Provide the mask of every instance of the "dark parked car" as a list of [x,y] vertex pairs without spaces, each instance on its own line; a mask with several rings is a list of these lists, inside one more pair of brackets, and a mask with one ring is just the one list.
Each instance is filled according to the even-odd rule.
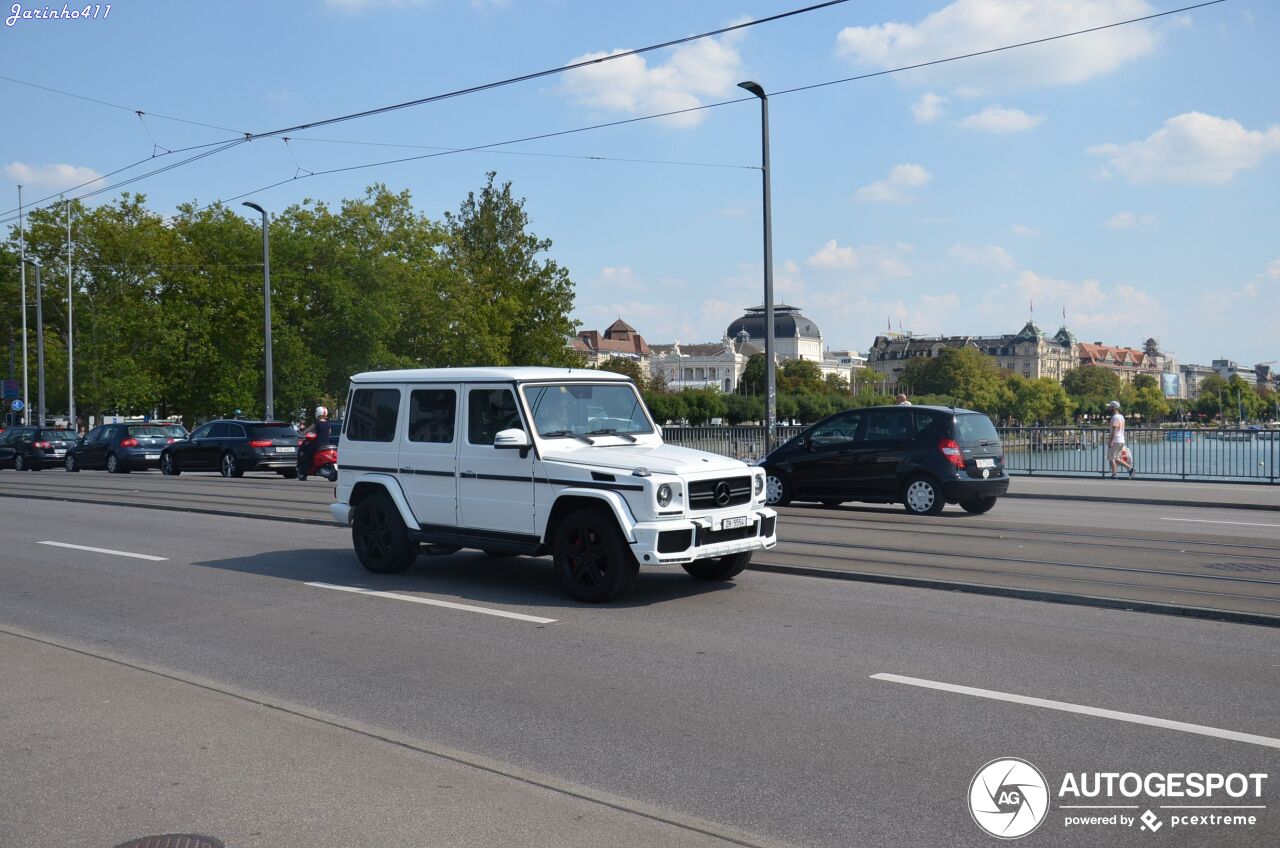
[[221,420],[207,423],[196,428],[187,440],[167,445],[160,455],[160,468],[165,475],[177,475],[184,471],[220,471],[224,477],[240,477],[247,471],[274,471],[289,479],[297,476],[296,460],[300,434],[289,423],[240,420]]
[[947,503],[957,503],[970,513],[986,513],[1008,489],[1009,481],[1003,467],[1003,447],[991,420],[981,412],[943,407],[900,405],[849,410],[829,416],[772,452],[760,462],[767,472],[766,495],[769,505],[785,505],[792,501],[815,501],[831,507],[850,500],[880,503],[903,503],[910,514],[937,515]]
[[66,454],[64,466],[68,472],[77,472],[86,469],[104,469],[112,474],[159,467],[160,456],[163,449],[179,440],[164,425],[144,424],[107,424],[93,428]]
[[17,470],[37,470],[62,464],[68,449],[75,445],[77,437],[74,431],[63,429],[28,427],[16,427],[8,430],[0,438],[0,468],[13,468]]

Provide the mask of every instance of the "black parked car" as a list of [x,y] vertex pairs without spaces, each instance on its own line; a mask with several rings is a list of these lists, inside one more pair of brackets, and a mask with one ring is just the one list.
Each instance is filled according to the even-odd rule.
[[770,505],[785,505],[792,501],[815,501],[831,507],[852,500],[881,503],[903,503],[910,514],[937,515],[947,503],[959,503],[968,513],[986,513],[1008,489],[1009,480],[1003,469],[1003,447],[991,420],[983,413],[944,407],[899,405],[848,410],[827,417],[769,454],[760,463],[767,471],[766,498]]
[[178,441],[168,446],[160,453],[160,470],[167,475],[177,475],[184,471],[220,471],[224,477],[240,477],[247,471],[274,471],[289,479],[297,476],[296,460],[300,434],[289,423],[240,420],[222,420],[207,423],[196,428],[185,441]]
[[68,449],[75,445],[78,437],[74,431],[65,429],[26,427],[16,427],[8,430],[0,437],[0,468],[13,468],[17,470],[37,470],[62,464]]
[[159,467],[161,450],[183,437],[172,436],[168,426],[151,424],[107,424],[93,428],[66,454],[64,466],[67,472],[76,472],[86,469],[104,469],[112,474]]

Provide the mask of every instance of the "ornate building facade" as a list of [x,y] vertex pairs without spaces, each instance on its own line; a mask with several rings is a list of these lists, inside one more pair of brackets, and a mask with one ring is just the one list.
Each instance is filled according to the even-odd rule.
[[588,367],[596,367],[611,358],[620,357],[638,361],[644,369],[648,368],[652,352],[647,342],[634,328],[620,318],[601,333],[594,330],[580,331],[570,344],[571,348],[585,355]]
[[915,336],[907,332],[877,336],[867,355],[867,365],[882,375],[888,388],[895,388],[908,360],[919,357],[935,357],[945,348],[974,348],[993,358],[999,368],[1032,379],[1047,377],[1060,381],[1067,372],[1080,364],[1079,344],[1068,328],[1062,327],[1052,337],[1046,334],[1033,322],[1029,321],[1018,333],[995,336]]

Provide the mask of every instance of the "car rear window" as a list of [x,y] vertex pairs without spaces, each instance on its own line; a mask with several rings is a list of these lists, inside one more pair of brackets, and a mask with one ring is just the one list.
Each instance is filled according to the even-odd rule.
[[278,423],[274,424],[264,424],[252,425],[247,427],[250,438],[259,439],[298,438],[299,434],[292,425],[285,423]]
[[962,444],[975,444],[982,441],[993,443],[999,443],[999,436],[992,422],[986,415],[974,413],[956,415],[956,427],[959,440]]
[[70,430],[44,430],[40,432],[39,438],[42,440],[76,440],[78,437],[76,433]]
[[168,437],[169,435],[166,428],[158,426],[130,426],[128,429],[129,436],[136,437]]

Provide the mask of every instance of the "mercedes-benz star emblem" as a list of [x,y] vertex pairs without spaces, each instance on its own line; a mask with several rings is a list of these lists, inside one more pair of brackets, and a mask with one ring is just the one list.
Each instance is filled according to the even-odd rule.
[[720,481],[716,486],[714,492],[716,504],[722,507],[728,505],[732,496],[731,487],[727,481]]

